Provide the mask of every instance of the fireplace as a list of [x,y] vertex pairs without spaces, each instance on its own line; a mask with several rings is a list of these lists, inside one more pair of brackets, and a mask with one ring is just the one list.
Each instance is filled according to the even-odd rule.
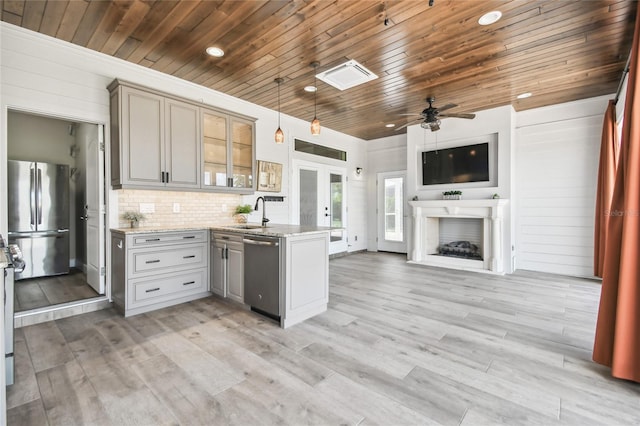
[[502,234],[503,207],[508,203],[505,199],[491,199],[489,200],[450,200],[410,201],[413,212],[413,238],[409,255],[409,262],[421,264],[467,270],[473,270],[500,274],[504,273]]
[[483,219],[473,218],[443,217],[439,219],[439,238],[438,255],[443,256],[462,258],[478,260],[483,260],[483,252],[482,248],[483,234]]

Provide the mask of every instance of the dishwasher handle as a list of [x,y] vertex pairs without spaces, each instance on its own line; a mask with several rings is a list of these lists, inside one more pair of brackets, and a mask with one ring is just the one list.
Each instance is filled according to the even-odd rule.
[[279,246],[279,241],[274,241],[258,240],[243,238],[243,242],[246,244],[252,245],[267,246],[272,246],[276,247]]

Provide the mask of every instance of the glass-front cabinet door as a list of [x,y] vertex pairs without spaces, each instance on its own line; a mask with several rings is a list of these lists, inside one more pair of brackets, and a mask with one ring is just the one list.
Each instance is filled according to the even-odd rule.
[[203,112],[203,160],[204,158],[202,183],[203,187],[228,187],[227,172],[228,168],[227,153],[227,135],[228,121],[226,116],[221,115],[217,115],[211,112]]
[[232,186],[235,188],[253,188],[253,123],[235,118],[232,118],[231,122],[232,132],[232,175],[233,179]]
[[210,110],[204,110],[202,119],[203,127],[203,169],[202,184],[203,188],[238,190],[238,192],[247,192],[253,190],[254,162],[254,122],[237,117]]

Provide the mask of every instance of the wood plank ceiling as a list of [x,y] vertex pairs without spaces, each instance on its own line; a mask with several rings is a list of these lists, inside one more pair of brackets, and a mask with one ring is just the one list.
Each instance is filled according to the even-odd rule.
[[[135,63],[277,110],[276,76],[285,78],[281,88],[282,112],[310,122],[314,113],[313,94],[303,91],[304,86],[313,84],[312,61],[319,61],[318,73],[349,59],[355,59],[380,77],[373,81],[342,92],[318,80],[317,115],[323,126],[368,140],[398,134],[396,129],[384,127],[388,122],[400,127],[413,118],[401,114],[417,114],[426,107],[425,97],[436,96],[435,106],[453,103],[459,105],[451,113],[473,112],[509,104],[520,110],[613,93],[617,87],[631,47],[636,1],[523,1],[435,0],[431,7],[428,0],[374,1],[339,0],[249,1],[210,0],[200,1],[141,0],[98,1],[72,0],[2,0],[1,20]],[[498,9],[504,16],[496,23],[485,27],[477,24],[480,15]],[[205,55],[205,47],[216,45],[226,51],[222,59]],[[533,96],[518,101],[517,94],[531,92]]]

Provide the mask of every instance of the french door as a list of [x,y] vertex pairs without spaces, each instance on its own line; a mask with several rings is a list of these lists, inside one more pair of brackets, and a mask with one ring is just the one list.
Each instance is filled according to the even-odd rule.
[[402,253],[407,253],[406,230],[407,207],[405,186],[406,172],[384,172],[377,175],[377,250]]
[[294,171],[293,188],[294,200],[292,204],[293,210],[292,219],[300,225],[323,226],[329,226],[336,229],[331,231],[329,250],[330,254],[338,253],[347,251],[347,246],[346,169],[320,164],[298,160],[294,160]]

